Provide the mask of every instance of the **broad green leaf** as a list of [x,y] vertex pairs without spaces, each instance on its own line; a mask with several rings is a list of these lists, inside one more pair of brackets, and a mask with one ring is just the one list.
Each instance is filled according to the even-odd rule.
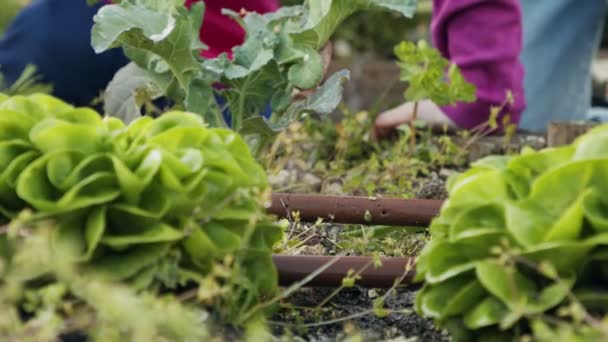
[[187,111],[203,116],[204,122],[213,127],[225,127],[226,124],[222,115],[221,110],[215,101],[214,94],[214,90],[210,85],[211,82],[206,80],[203,76],[195,76],[189,84],[184,101],[184,106]]
[[[166,198],[159,193],[149,192],[149,196],[143,196],[145,199],[151,197],[138,206],[133,206],[122,203],[109,206],[107,215],[108,225],[111,227],[116,227],[124,234],[136,234],[144,231],[166,216],[171,208],[171,203],[170,199]],[[151,196],[156,195],[156,197]]]
[[499,170],[506,170],[508,166],[509,162],[513,158],[510,156],[502,156],[488,156],[478,160],[474,161],[471,165],[476,168],[483,168]]
[[258,249],[260,250],[265,249],[272,250],[276,242],[279,241],[283,238],[283,231],[281,227],[276,224],[269,224],[260,224],[256,225],[256,229],[253,234],[251,238],[250,244],[251,248]]
[[125,122],[129,123],[141,116],[141,108],[144,103],[155,99],[165,94],[170,84],[170,76],[165,74],[154,74],[140,67],[133,63],[130,63],[119,70],[108,85],[104,94],[104,112],[108,115],[119,118]]
[[318,0],[312,0],[308,2],[309,9],[304,21],[303,27],[291,28],[290,32],[294,33],[295,40],[300,43],[318,49],[324,45],[335,30],[348,16],[360,10],[379,9],[399,11],[403,16],[410,17],[414,14],[416,7],[416,0],[334,0],[330,1]]
[[513,310],[519,309],[519,307],[530,300],[536,289],[535,283],[525,276],[515,267],[502,265],[493,260],[487,260],[478,263],[476,266],[476,275],[480,282],[486,290],[499,299],[508,307]]
[[450,239],[456,239],[469,236],[477,231],[495,231],[497,232],[504,231],[506,227],[504,220],[504,208],[497,204],[475,207],[473,207],[469,210],[463,211],[454,221],[450,228]]
[[582,241],[576,242],[565,242],[552,242],[540,244],[529,249],[521,254],[522,257],[538,264],[549,261],[560,273],[567,274],[579,271],[584,264],[589,252],[593,247],[595,243],[587,243]]
[[494,297],[489,296],[463,316],[466,327],[473,330],[498,324],[508,313],[508,309],[501,301]]
[[90,260],[103,235],[105,231],[106,225],[106,221],[105,217],[106,213],[106,207],[102,206],[94,209],[89,213],[86,219],[85,224],[85,231],[84,235],[87,246],[86,252],[84,256],[84,260],[86,261]]
[[605,159],[608,159],[608,154],[607,150],[608,146],[608,130],[605,126],[601,126],[594,129],[586,135],[579,138],[575,143],[575,151],[573,157],[572,155],[573,160]]
[[203,125],[203,122],[201,118],[194,114],[175,111],[171,111],[166,113],[157,119],[146,124],[145,125],[145,129],[142,130],[152,143],[156,142],[162,144],[173,143],[168,146],[188,146],[197,145],[200,140],[197,140],[193,142],[186,141],[182,138],[177,142],[170,142],[171,139],[167,139],[159,141],[157,136],[167,132],[173,128],[186,128],[188,127],[199,128],[191,135],[204,137],[209,133],[200,129]]
[[209,238],[218,249],[224,253],[232,252],[239,248],[241,244],[241,239],[242,237],[232,232],[231,230],[216,222],[210,222],[202,225],[202,229]]
[[289,81],[296,87],[300,89],[313,89],[321,80],[323,73],[324,66],[322,57],[317,51],[311,48],[307,48],[303,54],[301,63],[295,64],[290,67],[288,74]]
[[[233,49],[234,56],[233,61],[223,73],[229,79],[238,79],[249,76],[249,74],[259,71],[270,62],[274,59],[274,47],[278,42],[278,37],[271,27],[267,26],[269,22],[265,17],[254,12],[246,16],[244,20],[244,24],[247,29],[247,38],[243,44]],[[239,15],[234,13],[233,17]]]
[[36,104],[41,107],[44,113],[47,113],[51,116],[59,116],[60,114],[74,110],[74,107],[55,97],[46,94],[36,93],[28,96],[28,99]]
[[49,182],[61,192],[66,191],[75,186],[86,178],[99,173],[110,173],[113,171],[112,164],[107,154],[103,153],[86,155],[80,152],[66,151],[58,151],[46,155],[43,159],[48,161],[46,166],[46,170]]
[[602,199],[602,197],[597,190],[593,189],[587,194],[584,200],[583,207],[586,219],[591,223],[592,228],[598,232],[608,232],[608,201]]
[[526,247],[530,247],[541,242],[544,236],[554,222],[554,218],[548,216],[538,204],[534,202],[529,201],[518,204],[508,204],[506,207],[506,214],[507,228],[515,240],[520,244]]
[[11,139],[7,141],[0,142],[0,168],[3,172],[8,168],[9,164],[16,158],[20,156],[33,150],[33,147],[28,141],[15,139]]
[[478,301],[485,297],[485,292],[477,280],[472,279],[467,276],[463,276],[450,279],[438,284],[425,286],[416,299],[416,307],[418,312],[426,316],[443,320],[449,317],[460,314],[467,311],[478,303]]
[[2,175],[3,180],[13,189],[15,189],[17,184],[18,179],[24,169],[40,156],[40,153],[36,151],[28,151],[18,156],[12,160],[4,171]]
[[553,241],[576,240],[580,235],[583,228],[583,223],[584,213],[583,202],[588,192],[583,192],[575,202],[569,207],[565,211],[559,219],[551,227],[545,234],[543,242]]
[[91,262],[88,268],[112,280],[123,280],[133,276],[143,269],[156,263],[166,254],[170,245],[166,243],[160,243],[156,244],[147,244],[132,248],[124,252],[107,254],[99,257]]
[[536,151],[524,154],[511,159],[508,165],[509,170],[517,174],[531,182],[535,180],[540,175],[550,170],[566,163],[570,160],[574,152],[573,147],[564,147],[562,148],[549,148],[536,152]]
[[53,115],[54,117],[71,123],[80,124],[97,125],[101,125],[102,120],[101,116],[97,112],[92,109],[88,108],[78,108],[76,109],[63,111],[57,113]]
[[123,235],[115,228],[114,234],[107,234],[101,239],[101,243],[115,249],[119,250],[136,245],[155,243],[177,241],[184,237],[184,233],[166,224],[158,224],[153,226],[152,226],[140,233],[135,235]]
[[241,129],[243,125],[242,121],[250,117],[258,116],[262,114],[271,99],[271,94],[268,93],[267,89],[280,89],[285,88],[287,80],[279,71],[277,63],[271,62],[265,68],[252,72],[247,72],[239,73],[238,76],[226,73],[226,75],[230,80],[231,87],[225,89],[220,93],[227,98],[232,118],[231,128],[237,132]]
[[32,100],[28,97],[20,95],[16,95],[4,101],[0,105],[0,111],[5,110],[10,110],[35,119],[39,120],[47,116],[51,116],[44,109],[43,104]]
[[425,279],[428,283],[433,284],[441,282],[466,272],[473,271],[477,262],[476,260],[472,260],[462,254],[462,246],[446,242],[441,242],[433,244],[432,248],[427,253],[426,277]]
[[381,9],[387,9],[395,11],[400,13],[404,16],[410,18],[414,15],[417,5],[417,1],[413,0],[358,0],[372,8]]
[[27,140],[29,131],[35,125],[35,120],[30,115],[12,110],[6,109],[2,109],[0,112],[0,140],[5,141],[14,139],[23,140]]
[[574,277],[570,277],[558,281],[548,286],[544,287],[538,296],[529,301],[526,305],[526,312],[529,314],[539,314],[556,307],[565,300],[566,300],[574,285]]
[[35,161],[23,171],[19,178],[17,185],[17,192],[21,198],[27,201],[36,209],[51,212],[64,212],[110,201],[118,197],[120,192],[117,186],[115,176],[109,172],[101,172],[93,174],[83,179],[77,184],[64,193],[61,192],[51,184],[46,175],[47,163],[50,158],[44,157]]
[[219,255],[218,247],[214,243],[204,231],[199,227],[195,227],[188,237],[183,240],[183,245],[193,263],[199,267],[205,269],[209,267],[211,260]]
[[559,215],[577,200],[583,191],[590,183],[593,175],[593,163],[582,161],[568,164],[548,171],[536,179],[532,186],[530,196],[530,200],[535,201],[542,204],[542,207],[552,215]]
[[53,241],[53,248],[58,251],[67,255],[70,259],[75,261],[81,259],[83,255],[86,255],[87,251],[87,242],[85,238],[84,229],[81,225],[82,219],[84,215],[81,213],[76,213],[65,217],[59,222],[57,228],[54,232]]
[[450,193],[450,201],[463,205],[480,204],[486,204],[489,202],[500,202],[509,198],[509,192],[504,176],[500,171],[494,170],[481,171],[474,170],[478,172],[472,172],[463,174],[456,180],[451,189],[449,189]]
[[276,130],[282,129],[288,126],[290,122],[298,118],[305,113],[313,113],[327,115],[333,112],[338,106],[342,100],[343,82],[350,78],[350,72],[346,69],[335,73],[317,89],[317,91],[309,95],[305,99],[293,103],[287,108],[285,112],[280,115],[274,115],[271,129]]
[[274,266],[271,254],[268,250],[258,250],[250,249],[245,252],[242,260],[248,278],[252,280],[256,286],[257,291],[263,296],[266,296],[274,292],[278,281],[278,274]]
[[134,171],[129,169],[124,163],[117,158],[113,158],[112,160],[117,179],[127,203],[132,204],[136,204],[140,202],[142,193],[159,171],[163,159],[162,152],[155,149],[151,149]]
[[176,22],[170,12],[158,12],[144,6],[126,3],[123,5],[111,5],[103,6],[95,16],[94,20],[96,24],[93,28],[92,33],[92,43],[93,47],[98,54],[114,46],[122,35],[127,33],[132,30],[137,29],[141,30],[144,37],[154,42],[159,42],[168,37],[175,28]]
[[76,124],[49,118],[38,123],[30,132],[30,139],[37,148],[45,153],[56,151],[64,151],[68,150],[81,152],[86,154],[105,151],[109,149],[108,134],[101,127],[87,124]]

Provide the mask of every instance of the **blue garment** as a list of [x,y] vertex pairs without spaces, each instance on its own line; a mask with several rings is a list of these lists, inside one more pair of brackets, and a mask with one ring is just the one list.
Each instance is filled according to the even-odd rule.
[[36,0],[19,14],[9,27],[0,41],[0,68],[9,84],[13,83],[19,76],[27,64],[33,64],[37,66],[44,82],[52,83],[54,87],[54,95],[77,106],[88,105],[107,85],[117,71],[128,62],[121,49],[115,49],[97,55],[91,47],[90,34],[93,23],[93,17],[101,5],[88,6],[86,0]]
[[523,113],[520,128],[542,132],[550,121],[580,121],[586,119],[591,105],[591,64],[600,42],[607,0],[521,0],[523,18],[524,46],[522,59],[525,69],[524,85],[527,107]]
[[[77,106],[88,106],[106,87],[117,71],[129,62],[121,49],[113,49],[97,55],[91,46],[90,36],[93,23],[93,17],[102,5],[88,6],[86,0],[34,0],[31,5],[25,8],[10,25],[0,41],[0,69],[9,85],[15,82],[27,64],[33,64],[37,66],[43,82],[51,83],[54,88],[53,95]],[[227,110],[223,112],[226,122],[230,125],[230,115]],[[263,115],[268,118],[272,112],[268,107]],[[218,103],[223,106],[225,101],[218,97]]]

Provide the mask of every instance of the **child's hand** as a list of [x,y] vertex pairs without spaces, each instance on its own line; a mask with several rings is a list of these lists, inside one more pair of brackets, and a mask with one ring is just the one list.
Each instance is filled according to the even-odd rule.
[[[392,133],[398,127],[411,121],[413,117],[414,103],[410,102],[406,102],[398,107],[391,109],[380,114],[375,120],[374,135],[376,139],[383,139]],[[423,121],[431,124],[442,125],[448,125],[448,127],[457,127],[442,111],[437,105],[430,101],[419,101],[418,108],[417,120]]]

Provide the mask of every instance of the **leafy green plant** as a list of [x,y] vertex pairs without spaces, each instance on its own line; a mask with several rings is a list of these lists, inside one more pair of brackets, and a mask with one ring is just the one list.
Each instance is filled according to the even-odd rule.
[[406,101],[414,102],[412,119],[409,123],[410,131],[410,153],[413,153],[416,142],[416,127],[414,122],[417,118],[419,101],[428,100],[440,106],[454,104],[459,101],[470,102],[475,101],[475,87],[464,79],[457,65],[442,57],[438,50],[428,46],[426,42],[422,40],[416,44],[409,42],[403,42],[395,47],[395,53],[400,62],[398,63],[401,70],[401,80],[409,83],[404,95]]
[[[107,91],[105,112],[129,121],[140,115],[139,106],[146,100],[166,95],[179,108],[201,115],[209,125],[221,127],[226,125],[214,98],[214,93],[227,98],[227,108],[231,114],[231,127],[246,137],[252,146],[261,144],[302,114],[308,112],[328,114],[341,102],[342,81],[349,77],[347,70],[331,75],[320,87],[324,73],[323,59],[318,51],[324,46],[340,23],[354,13],[364,10],[392,10],[410,17],[415,9],[415,0],[312,0],[298,6],[284,7],[274,13],[266,14],[225,12],[241,23],[247,33],[244,44],[233,49],[233,58],[229,59],[225,54],[210,60],[202,60],[198,54],[203,47],[198,36],[205,5],[197,2],[189,11],[183,8],[183,1],[164,2],[148,0],[130,0],[120,4],[104,6],[95,17],[95,25],[92,31],[92,45],[98,53],[114,47],[122,47],[127,55],[134,63],[119,71]],[[273,114],[268,121],[261,116],[269,102],[272,106]],[[306,96],[294,97],[294,93],[312,89]],[[213,87],[220,82],[224,87]]]
[[[29,96],[0,97],[0,219],[6,223],[26,208],[34,211],[30,221],[51,220],[57,225],[53,238],[53,247],[67,252],[81,272],[94,274],[107,280],[127,283],[138,289],[177,289],[190,284],[200,284],[203,292],[211,282],[222,290],[213,295],[226,306],[222,312],[228,319],[235,320],[238,314],[277,291],[277,276],[271,258],[272,245],[281,239],[282,231],[263,213],[263,203],[266,199],[267,180],[263,169],[255,161],[243,140],[232,130],[205,127],[199,115],[181,112],[169,112],[159,118],[143,117],[126,126],[117,118],[102,118],[92,109],[75,108],[47,95],[34,94]],[[11,242],[0,236],[0,252],[11,262]],[[34,271],[27,279],[33,281],[45,275]],[[200,296],[209,299],[209,293],[199,292]]]
[[470,170],[451,179],[448,183],[450,196],[430,228],[432,239],[422,252],[417,264],[417,279],[426,282],[416,301],[418,312],[443,324],[457,341],[510,340],[531,334],[545,340],[552,335],[550,329],[558,329],[573,336],[580,334],[608,337],[606,326],[596,316],[605,312],[608,295],[605,261],[608,241],[608,196],[608,126],[604,125],[588,133],[569,146],[535,151],[526,148],[518,156],[494,156],[477,161]]

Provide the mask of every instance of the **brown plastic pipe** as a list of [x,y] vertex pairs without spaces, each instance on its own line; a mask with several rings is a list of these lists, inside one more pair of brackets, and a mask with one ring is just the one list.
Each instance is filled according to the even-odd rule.
[[281,286],[288,286],[303,280],[311,274],[331,262],[334,263],[303,286],[326,287],[339,287],[351,268],[355,272],[365,269],[360,274],[360,279],[356,280],[355,284],[363,287],[380,288],[391,288],[395,281],[403,277],[400,285],[407,285],[412,281],[414,274],[413,259],[405,257],[381,258],[382,266],[378,268],[374,268],[371,257],[353,256],[342,256],[336,261],[334,256],[304,256],[274,255],[273,259],[279,275],[279,282]]
[[289,217],[292,212],[299,211],[302,222],[313,222],[320,218],[327,222],[347,224],[388,225],[399,226],[428,226],[433,218],[438,215],[443,202],[442,200],[428,200],[342,196],[273,193],[271,205],[266,211],[280,217]]

